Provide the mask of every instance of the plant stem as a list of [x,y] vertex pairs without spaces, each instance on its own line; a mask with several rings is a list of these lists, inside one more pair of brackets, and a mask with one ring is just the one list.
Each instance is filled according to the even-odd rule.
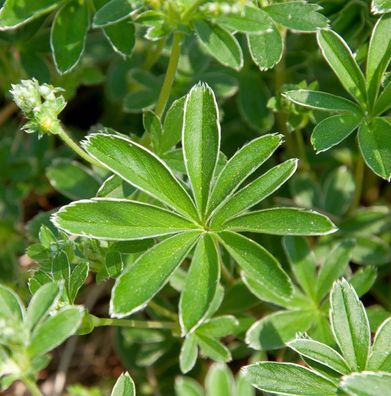
[[150,308],[151,308],[158,313],[162,314],[161,315],[174,321],[176,321],[178,320],[178,316],[177,315],[166,308],[152,301],[149,304]]
[[365,164],[363,158],[359,152],[356,164],[354,179],[355,179],[355,189],[354,196],[353,198],[351,207],[349,211],[351,213],[355,211],[358,207],[360,203],[362,193],[363,181],[364,180]]
[[4,124],[12,114],[14,114],[17,110],[18,109],[15,103],[11,102],[7,104],[0,110],[0,125]]
[[36,384],[36,383],[30,380],[29,378],[25,377],[22,380],[26,387],[28,389],[32,396],[43,396],[39,388]]
[[181,42],[183,37],[181,32],[175,32],[173,36],[173,40],[169,62],[164,80],[156,107],[155,112],[160,118],[163,114],[168,101],[175,76],[179,60],[181,48]]
[[93,316],[93,322],[95,327],[109,326],[126,327],[132,328],[153,329],[161,329],[178,330],[179,328],[178,324],[173,322],[149,321],[134,320],[120,319],[104,318],[100,318]]
[[65,143],[77,154],[92,165],[100,168],[104,168],[103,167],[100,163],[96,161],[85,152],[68,134],[62,127],[59,132],[58,135],[63,141]]

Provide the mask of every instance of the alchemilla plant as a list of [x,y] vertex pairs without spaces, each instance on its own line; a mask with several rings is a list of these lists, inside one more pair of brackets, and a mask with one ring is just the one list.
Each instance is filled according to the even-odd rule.
[[0,390],[7,394],[98,396],[166,395],[249,396],[261,393],[306,396],[344,395],[363,396],[387,395],[391,385],[390,267],[391,257],[391,91],[389,66],[391,58],[391,4],[387,1],[315,1],[81,0],[41,1],[0,0],[0,115],[0,184],[0,282]]

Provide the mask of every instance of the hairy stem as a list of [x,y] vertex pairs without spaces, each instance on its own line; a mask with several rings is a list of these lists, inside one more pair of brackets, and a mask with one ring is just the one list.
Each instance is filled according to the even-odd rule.
[[102,165],[96,161],[83,150],[68,134],[62,127],[59,132],[58,135],[63,141],[65,143],[77,154],[86,161],[92,165],[97,167],[102,168]]
[[35,382],[26,377],[25,376],[22,380],[26,387],[28,389],[32,396],[43,396],[43,395],[38,387]]
[[155,113],[160,117],[163,115],[166,106],[169,99],[172,87],[177,69],[178,64],[181,50],[181,44],[183,36],[181,32],[175,32],[173,36],[173,40],[169,62],[166,73],[157,104],[156,105]]
[[93,316],[93,322],[95,327],[109,326],[126,327],[132,328],[153,329],[160,329],[179,330],[178,324],[173,322],[153,321],[130,320],[124,319],[100,318]]

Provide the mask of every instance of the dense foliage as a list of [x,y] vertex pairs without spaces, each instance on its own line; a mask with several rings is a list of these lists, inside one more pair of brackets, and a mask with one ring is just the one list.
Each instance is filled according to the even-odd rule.
[[380,396],[388,394],[391,386],[391,72],[391,2],[387,0],[322,0],[316,1],[254,0],[222,1],[188,0],[0,0],[0,293],[0,389],[7,395],[22,394],[26,388],[31,395],[101,396],[105,395],[250,396],[255,394]]

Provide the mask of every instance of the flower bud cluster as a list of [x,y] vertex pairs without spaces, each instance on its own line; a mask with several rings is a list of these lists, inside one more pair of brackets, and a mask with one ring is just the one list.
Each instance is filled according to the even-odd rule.
[[241,1],[223,2],[209,2],[200,8],[207,14],[214,16],[226,15],[235,14],[242,14],[245,6],[248,2],[247,0],[239,0]]

